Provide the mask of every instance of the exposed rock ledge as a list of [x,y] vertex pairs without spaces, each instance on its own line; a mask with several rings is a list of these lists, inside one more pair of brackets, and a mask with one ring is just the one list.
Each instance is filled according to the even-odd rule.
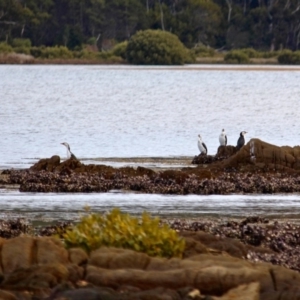
[[183,168],[179,170],[167,170],[158,172],[148,168],[139,167],[135,169],[131,167],[115,168],[103,165],[85,165],[75,159],[70,159],[61,163],[59,156],[54,156],[48,159],[42,159],[26,171],[8,170],[4,171],[0,179],[0,184],[20,184],[20,191],[33,192],[106,192],[112,189],[121,189],[149,193],[172,194],[220,194],[243,193],[285,193],[300,192],[300,147],[280,147],[266,143],[258,139],[252,139],[237,153],[233,146],[219,147],[216,157],[204,156],[198,156],[198,163],[204,162],[195,168]]
[[[148,256],[131,250],[102,247],[88,254],[79,248],[65,249],[59,240],[52,238],[39,238],[26,236],[17,237],[9,240],[0,239],[0,255],[1,259],[0,274],[0,299],[75,299],[144,300],[148,299],[155,300],[208,299],[213,300],[238,299],[291,300],[300,298],[300,273],[279,266],[275,266],[268,263],[254,263],[230,255],[224,251],[216,250],[225,242],[203,232],[190,233],[185,237],[187,245],[183,259],[175,258],[167,259]],[[226,239],[227,249],[239,248],[238,241]]]

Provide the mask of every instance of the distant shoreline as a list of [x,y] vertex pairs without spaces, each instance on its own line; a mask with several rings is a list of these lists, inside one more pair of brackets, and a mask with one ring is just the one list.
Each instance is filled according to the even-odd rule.
[[300,65],[285,65],[279,64],[276,58],[250,58],[248,64],[232,64],[224,62],[224,58],[219,56],[215,57],[198,57],[195,63],[183,65],[163,65],[159,66],[149,65],[130,65],[125,60],[119,59],[93,59],[71,58],[67,59],[63,58],[43,59],[39,58],[35,58],[31,55],[14,53],[2,54],[0,52],[0,65],[86,65],[101,66],[105,65],[108,66],[129,67],[129,69],[139,69],[144,67],[150,70],[159,68],[161,70],[166,70],[170,69],[175,70],[181,70],[183,69],[191,71],[205,70],[210,71],[285,71],[300,71]]
[[3,62],[0,57],[0,66],[15,65],[38,66],[64,66],[62,65],[71,66],[80,66],[80,65],[100,67],[105,67],[109,69],[125,69],[129,71],[132,70],[159,70],[164,71],[168,70],[173,71],[273,71],[277,72],[284,71],[300,71],[300,65],[291,65],[269,64],[236,64],[214,63],[202,63],[188,64],[180,66],[174,65],[169,66],[163,65],[159,66],[147,65],[131,65],[123,63],[105,62],[94,61],[84,60],[76,60],[72,59],[68,60],[42,60],[30,61],[24,60],[16,62],[17,61],[10,61]]

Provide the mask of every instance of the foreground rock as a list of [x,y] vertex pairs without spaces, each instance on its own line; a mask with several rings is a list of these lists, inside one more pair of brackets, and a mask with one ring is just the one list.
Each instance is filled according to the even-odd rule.
[[[168,259],[148,256],[131,250],[101,247],[89,254],[78,248],[66,250],[58,239],[50,238],[38,238],[26,236],[0,240],[0,256],[1,260],[0,277],[0,299],[6,299],[129,299],[213,299],[217,300],[234,299],[297,299],[300,295],[300,273],[285,268],[266,263],[255,263],[230,255],[226,250],[218,251],[211,241],[217,238],[202,232],[194,233],[190,232],[186,238],[187,246],[183,259],[175,258]],[[237,248],[240,242],[234,241]],[[202,238],[201,243],[198,236]]]

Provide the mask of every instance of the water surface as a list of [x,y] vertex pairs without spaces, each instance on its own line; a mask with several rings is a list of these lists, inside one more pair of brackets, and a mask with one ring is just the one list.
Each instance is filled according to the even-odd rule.
[[[300,138],[299,124],[300,69],[295,67],[258,67],[237,67],[219,66],[148,67],[126,66],[40,66],[0,65],[0,169],[29,167],[39,159],[56,155],[66,158],[66,150],[60,143],[65,141],[70,143],[72,151],[84,163],[101,163],[118,167],[126,165],[134,167],[141,165],[154,168],[177,168],[188,165],[193,156],[198,154],[197,135],[201,134],[210,154],[216,153],[220,131],[225,127],[230,145],[235,145],[241,131],[248,131],[246,141],[254,137],[278,145],[298,145]],[[175,196],[132,194],[121,191],[102,194],[46,194],[20,193],[14,189],[0,188],[1,217],[26,216],[34,218],[67,219],[77,218],[83,211],[86,204],[94,211],[104,211],[116,206],[131,213],[140,213],[145,210],[158,215],[216,216],[235,217],[255,214],[282,217],[298,218],[300,195],[249,195]],[[179,164],[163,161],[160,158],[178,158]],[[144,162],[137,158],[147,158]]]
[[0,218],[26,217],[32,220],[52,221],[55,220],[77,220],[86,212],[86,207],[92,212],[105,212],[110,210],[115,207],[119,207],[124,212],[140,215],[144,211],[150,212],[153,216],[168,217],[210,218],[214,217],[229,218],[242,218],[248,216],[268,216],[269,218],[286,219],[298,219],[300,215],[300,195],[296,194],[258,195],[209,195],[205,196],[199,195],[165,195],[149,194],[129,193],[121,191],[112,191],[108,193],[77,194],[55,193],[21,193],[17,191],[0,190],[0,205],[1,207]]
[[277,71],[250,71],[197,69],[193,66],[170,68],[155,67],[77,66],[17,66],[1,65],[0,70],[0,119],[1,137],[0,168],[15,167],[27,167],[39,159],[57,154],[63,157],[67,154],[60,142],[68,141],[75,155],[81,159],[92,159],[107,157],[144,157],[193,156],[198,154],[197,135],[201,134],[210,154],[216,153],[218,145],[218,137],[223,127],[227,132],[229,144],[235,145],[240,132],[244,130],[248,131],[247,139],[255,137],[274,144],[295,146],[299,144],[300,134],[298,129],[299,87],[300,71],[296,69]]

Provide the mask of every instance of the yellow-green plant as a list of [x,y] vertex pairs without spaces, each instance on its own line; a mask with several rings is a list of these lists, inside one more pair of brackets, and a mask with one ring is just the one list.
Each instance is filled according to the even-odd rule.
[[174,256],[181,257],[185,247],[185,241],[177,235],[176,231],[172,230],[166,225],[161,225],[159,218],[152,218],[145,211],[140,219],[121,212],[119,209],[114,209],[106,215],[96,214],[92,214],[82,217],[81,221],[73,228],[67,231],[64,236],[65,242],[67,247],[81,247],[89,252],[102,246],[107,246],[130,249],[145,253],[151,256],[173,257]]

